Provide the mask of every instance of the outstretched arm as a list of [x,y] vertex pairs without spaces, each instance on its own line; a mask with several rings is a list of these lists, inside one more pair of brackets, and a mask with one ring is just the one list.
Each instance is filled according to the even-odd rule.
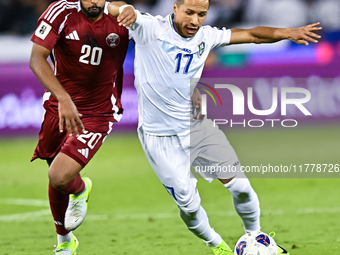
[[250,29],[231,29],[231,39],[230,44],[253,43],[259,44],[262,43],[272,43],[287,39],[291,40],[299,44],[302,44],[308,46],[310,42],[317,43],[319,38],[322,37],[314,32],[323,29],[319,27],[320,23],[315,23],[309,25],[298,28],[283,28],[261,27],[257,27]]

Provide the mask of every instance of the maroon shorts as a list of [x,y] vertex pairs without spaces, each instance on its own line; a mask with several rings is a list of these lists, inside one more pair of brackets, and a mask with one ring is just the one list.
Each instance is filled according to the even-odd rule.
[[86,130],[77,137],[68,135],[66,131],[62,133],[59,132],[59,118],[46,111],[39,135],[39,141],[31,161],[35,160],[36,158],[45,159],[52,159],[60,152],[64,153],[79,163],[83,168],[95,154],[103,143],[106,137],[111,131],[113,123],[111,118],[105,117],[82,117],[81,119],[85,129]]

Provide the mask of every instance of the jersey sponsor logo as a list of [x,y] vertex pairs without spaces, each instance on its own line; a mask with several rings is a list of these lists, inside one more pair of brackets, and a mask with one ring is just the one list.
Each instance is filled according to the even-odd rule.
[[200,42],[202,43],[198,45],[199,49],[199,55],[201,56],[203,53],[205,49],[205,42],[203,41],[204,42]]
[[188,53],[191,53],[192,51],[190,49],[184,48],[181,50]]
[[78,34],[76,30],[75,30],[64,38],[74,40],[80,40]]
[[86,158],[88,158],[89,152],[89,148],[84,148],[86,149],[78,149],[78,152],[84,156]]
[[35,33],[36,36],[41,39],[44,40],[51,30],[52,28],[52,26],[48,24],[44,21],[42,21],[36,30]]
[[162,44],[162,48],[165,52],[169,52],[175,49],[176,45],[174,44],[169,43],[171,42],[167,42],[165,39],[165,42],[164,40]]
[[113,48],[119,45],[120,41],[120,39],[119,35],[115,34],[116,33],[113,33],[109,34],[106,38],[106,42],[109,47]]

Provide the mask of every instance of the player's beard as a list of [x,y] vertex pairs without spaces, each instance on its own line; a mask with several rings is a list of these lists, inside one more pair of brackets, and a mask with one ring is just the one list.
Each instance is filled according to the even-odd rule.
[[[103,11],[103,7],[100,7],[96,5],[94,5],[91,7],[87,9],[85,9],[81,1],[80,2],[81,8],[84,13],[90,18],[95,18],[99,17],[102,13]],[[95,12],[90,11],[94,8],[95,8],[99,11]]]

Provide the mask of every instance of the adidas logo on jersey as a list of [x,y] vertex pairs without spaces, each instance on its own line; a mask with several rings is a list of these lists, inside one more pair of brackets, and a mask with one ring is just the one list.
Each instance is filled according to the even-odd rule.
[[73,32],[66,36],[66,39],[76,40],[80,40],[78,34],[76,30],[73,31]]
[[89,149],[87,148],[85,149],[78,149],[78,152],[84,156],[86,158],[88,158],[89,153]]

